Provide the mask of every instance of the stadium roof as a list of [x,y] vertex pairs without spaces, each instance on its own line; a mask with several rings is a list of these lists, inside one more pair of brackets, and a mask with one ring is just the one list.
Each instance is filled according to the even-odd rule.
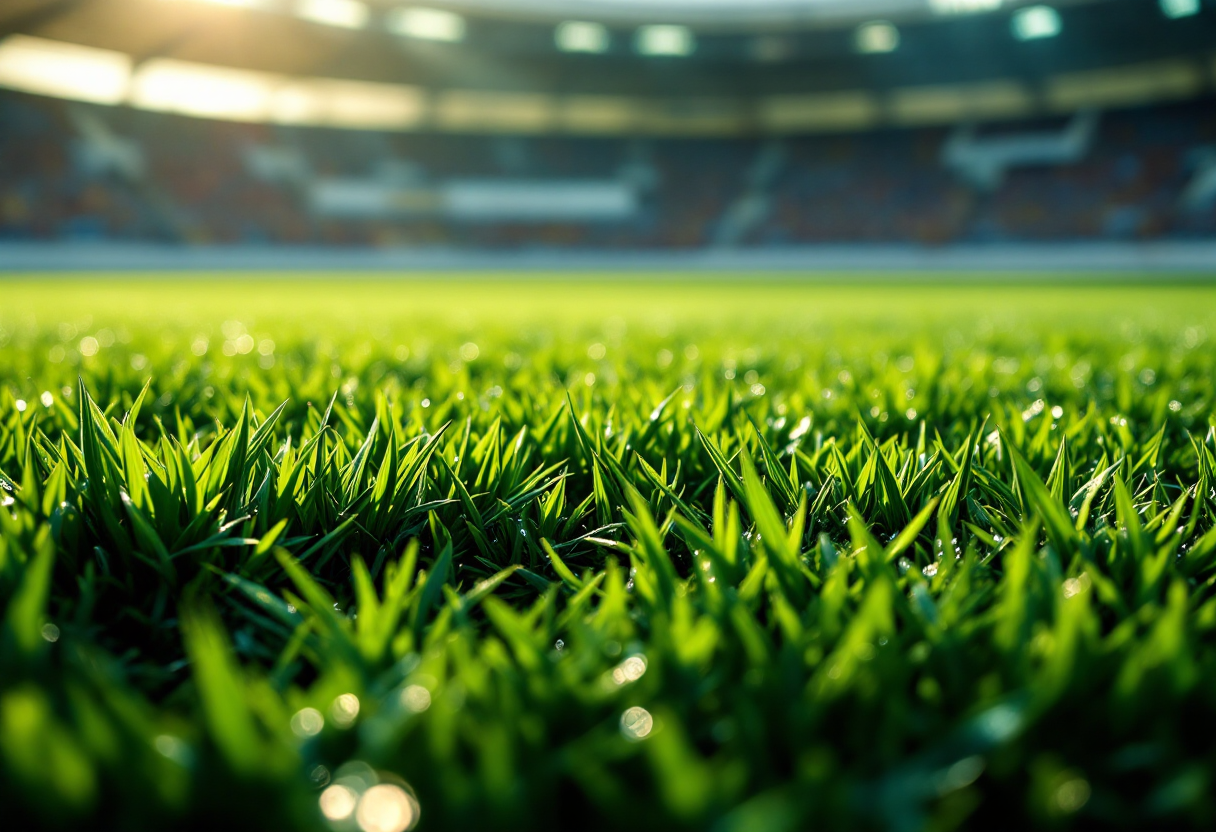
[[[1216,72],[1216,10],[1195,0],[1059,0],[1051,4],[1014,0],[469,0],[283,0],[4,0],[0,5],[0,85],[64,97],[214,117],[372,128],[605,133],[728,133],[863,129],[880,124],[917,124],[1013,118],[1193,97],[1211,92]],[[776,14],[798,14],[802,23],[775,26]],[[695,22],[711,12],[718,24]]]
[[[850,21],[871,17],[925,13],[957,6],[954,0],[815,0],[440,0],[450,7],[492,14],[525,15],[543,19],[586,19],[628,23],[653,22],[754,27],[763,24],[798,22],[807,24]],[[1004,0],[965,0],[961,7],[996,9]]]

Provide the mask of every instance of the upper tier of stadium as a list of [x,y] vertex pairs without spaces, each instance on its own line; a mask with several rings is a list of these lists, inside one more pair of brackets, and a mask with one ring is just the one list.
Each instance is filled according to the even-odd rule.
[[542,21],[577,19],[603,20],[626,25],[648,22],[692,24],[707,27],[756,29],[768,26],[793,24],[806,26],[831,25],[862,21],[876,16],[909,18],[936,15],[964,14],[996,10],[1004,0],[440,0],[439,5],[461,12]]
[[1058,0],[1049,5],[1013,0],[629,0],[426,0],[426,5],[391,0],[8,0],[0,6],[0,86],[62,98],[226,120],[387,130],[489,133],[612,135],[779,135],[1013,119],[1190,99],[1209,93],[1216,78],[1216,11],[1197,0]]

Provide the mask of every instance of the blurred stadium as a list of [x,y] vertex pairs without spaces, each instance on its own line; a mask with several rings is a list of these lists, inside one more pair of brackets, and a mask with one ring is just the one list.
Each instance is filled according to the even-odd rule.
[[1216,110],[1216,7],[1204,0],[1061,0],[1050,5],[1006,0],[428,0],[425,5],[384,0],[4,0],[0,12],[0,259],[11,267],[59,263],[70,252],[118,265],[154,250],[163,258],[194,252],[270,252],[276,263],[321,246],[339,260],[361,253],[494,255],[654,255],[707,258],[770,257],[807,264],[830,250],[838,262],[880,263],[884,252],[999,251],[1002,258],[1103,265],[1151,262],[1203,269],[1216,260]]

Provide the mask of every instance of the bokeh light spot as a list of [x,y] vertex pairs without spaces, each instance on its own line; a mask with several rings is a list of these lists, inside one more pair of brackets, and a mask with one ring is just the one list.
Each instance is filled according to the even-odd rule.
[[381,784],[372,787],[365,792],[359,801],[356,816],[359,827],[364,832],[404,832],[416,823],[419,813],[416,801],[402,787],[392,784]]
[[327,787],[321,794],[319,800],[320,809],[328,821],[335,822],[342,821],[350,817],[355,810],[358,800],[358,796],[353,789],[343,785],[335,784]]
[[311,737],[320,733],[324,726],[324,717],[316,708],[304,708],[297,712],[291,719],[291,729],[298,737],[305,738]]
[[621,734],[629,741],[639,741],[647,737],[653,729],[653,717],[647,710],[641,707],[636,706],[628,709],[622,714],[620,721]]
[[346,693],[336,697],[330,708],[331,716],[338,727],[343,728],[350,727],[358,717],[360,710],[360,702],[357,696],[352,693]]
[[407,687],[403,690],[400,697],[403,707],[415,713],[420,713],[428,709],[431,704],[431,695],[428,689],[420,685],[415,684]]

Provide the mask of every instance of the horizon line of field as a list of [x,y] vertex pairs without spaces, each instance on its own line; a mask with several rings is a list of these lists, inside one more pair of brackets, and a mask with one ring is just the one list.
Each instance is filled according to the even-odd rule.
[[421,278],[462,273],[515,278],[521,275],[579,277],[642,275],[732,280],[749,271],[784,280],[852,280],[860,276],[899,278],[932,275],[951,280],[1041,278],[1052,273],[1067,274],[1079,280],[1150,280],[1165,275],[1190,282],[1216,280],[1216,241],[1172,241],[1147,243],[972,244],[937,247],[906,245],[828,245],[756,250],[706,249],[691,251],[593,251],[521,250],[496,252],[443,249],[349,249],[283,246],[215,246],[185,247],[149,244],[96,244],[18,243],[0,244],[0,279],[29,275],[100,275],[120,273],[169,273],[240,272],[330,276],[343,273]]

